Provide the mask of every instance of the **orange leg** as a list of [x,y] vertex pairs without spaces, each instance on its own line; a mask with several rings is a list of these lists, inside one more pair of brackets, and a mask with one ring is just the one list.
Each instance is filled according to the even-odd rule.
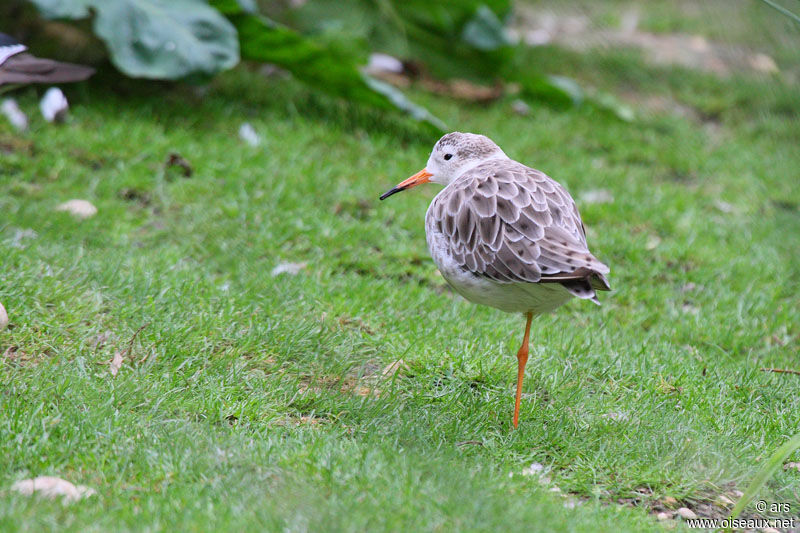
[[513,425],[516,429],[518,425],[523,380],[525,367],[528,359],[529,351],[529,337],[531,324],[533,316],[531,312],[528,312],[524,337],[522,345],[519,350],[517,355],[518,363],[518,373],[515,404],[513,419]]

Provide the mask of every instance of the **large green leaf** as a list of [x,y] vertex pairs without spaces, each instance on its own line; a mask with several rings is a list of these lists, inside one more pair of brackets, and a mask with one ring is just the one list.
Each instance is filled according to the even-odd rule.
[[438,132],[444,129],[444,124],[424,109],[412,103],[398,90],[368,77],[360,72],[355,58],[334,47],[325,47],[319,43],[265,17],[247,12],[234,0],[212,0],[212,5],[218,9],[233,23],[239,34],[241,54],[243,58],[276,64],[288,70],[298,79],[309,84],[315,88],[360,104],[364,104],[381,109],[399,109],[428,125]]
[[50,19],[81,19],[89,16],[89,10],[94,0],[30,0],[36,6],[43,17]]
[[503,21],[508,17],[512,5],[511,0],[367,0],[343,2],[336,0],[313,0],[285,13],[291,24],[305,33],[319,33],[336,26],[344,33],[365,38],[369,43],[371,49],[423,62],[434,77],[443,78],[457,77],[478,80],[493,80],[509,59],[512,49]]
[[480,5],[474,15],[465,25],[462,31],[462,39],[477,49],[484,51],[490,51],[497,50],[512,44],[507,32],[503,23],[493,11],[484,5]]
[[369,43],[369,48],[424,63],[429,73],[438,78],[467,78],[483,83],[495,84],[499,78],[519,85],[525,98],[564,108],[583,105],[595,108],[626,121],[634,119],[632,110],[608,94],[585,90],[573,79],[542,73],[534,63],[526,61],[523,46],[512,43],[505,26],[512,8],[512,0],[367,0],[343,2],[336,0],[313,0],[283,13],[291,24],[305,32],[324,34],[333,28],[352,39],[361,39]]
[[94,31],[107,45],[112,61],[119,70],[130,76],[159,79],[177,79],[193,76],[211,75],[234,66],[239,60],[238,41],[235,29],[228,20],[202,0],[32,0],[44,16],[55,18],[85,18],[91,10],[94,14]]

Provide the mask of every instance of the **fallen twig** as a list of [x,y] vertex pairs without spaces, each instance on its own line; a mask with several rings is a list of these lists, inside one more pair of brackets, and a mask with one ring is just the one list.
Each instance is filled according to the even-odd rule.
[[791,369],[772,368],[762,367],[764,368],[760,368],[760,370],[765,372],[784,373],[798,375],[800,375],[800,371]]

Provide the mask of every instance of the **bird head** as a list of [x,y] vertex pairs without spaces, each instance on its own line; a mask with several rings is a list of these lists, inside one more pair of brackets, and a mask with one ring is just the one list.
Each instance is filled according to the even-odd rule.
[[435,145],[424,169],[405,180],[382,195],[380,199],[382,200],[396,193],[413,187],[420,184],[431,182],[447,185],[467,171],[488,160],[507,157],[503,151],[491,140],[486,136],[469,133],[454,132],[443,135]]

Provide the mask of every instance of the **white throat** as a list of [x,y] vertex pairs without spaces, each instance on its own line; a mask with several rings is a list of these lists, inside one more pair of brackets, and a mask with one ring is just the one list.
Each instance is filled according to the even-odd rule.
[[454,178],[447,183],[451,183],[459,178],[468,172],[481,165],[487,162],[495,160],[505,160],[509,159],[507,155],[504,152],[500,151],[499,152],[488,157],[480,160],[473,161],[465,165],[460,168],[458,174],[453,177]]

